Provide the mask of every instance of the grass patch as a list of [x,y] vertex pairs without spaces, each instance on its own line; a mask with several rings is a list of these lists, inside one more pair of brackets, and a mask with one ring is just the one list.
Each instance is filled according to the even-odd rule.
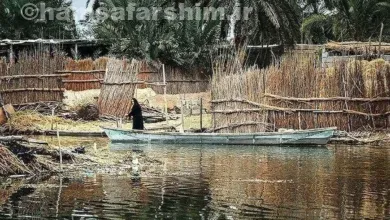
[[[188,116],[184,117],[184,128],[185,130],[196,129],[200,129],[200,116],[198,115],[194,115],[192,116]],[[210,114],[203,114],[202,124],[203,128],[211,128],[212,124],[212,115]]]
[[[11,119],[5,126],[11,129],[20,131],[45,130],[52,130],[52,127],[55,131],[57,129],[63,131],[101,131],[100,126],[107,126],[109,127],[116,126],[116,122],[91,121],[76,121],[65,119],[55,116],[48,116],[42,115],[36,112],[30,111],[21,111],[13,114]],[[130,127],[130,125],[125,125],[125,127]]]

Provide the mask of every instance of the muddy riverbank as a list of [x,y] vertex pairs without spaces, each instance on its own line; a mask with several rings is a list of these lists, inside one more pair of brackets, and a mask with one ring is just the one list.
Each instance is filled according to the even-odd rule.
[[[129,150],[123,151],[113,151],[110,147],[109,141],[105,138],[60,137],[60,138],[45,136],[34,136],[34,140],[41,143],[48,143],[43,145],[18,142],[2,142],[1,149],[8,150],[7,159],[2,152],[0,163],[4,171],[3,176],[23,176],[27,177],[34,176],[62,174],[63,175],[76,175],[92,173],[97,174],[107,174],[118,175],[127,174],[137,176],[141,172],[146,174],[151,173],[157,175],[161,169],[162,162],[156,158],[152,158],[139,150],[133,150],[129,145]],[[20,152],[14,152],[19,145],[27,148]],[[10,162],[9,158],[13,158],[14,162]],[[63,158],[61,164],[60,154]],[[7,164],[1,162],[8,161]]]

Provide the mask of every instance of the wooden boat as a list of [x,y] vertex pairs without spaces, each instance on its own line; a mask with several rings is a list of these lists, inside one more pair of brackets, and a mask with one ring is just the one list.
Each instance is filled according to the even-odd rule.
[[111,128],[104,128],[103,126],[104,131],[112,142],[121,143],[133,143],[140,144],[144,143],[159,144],[206,144],[237,145],[326,145],[337,129],[338,128],[328,128],[307,130],[280,132],[273,132],[253,133],[237,134],[201,133],[184,133],[164,132],[156,133],[145,131],[127,130]]

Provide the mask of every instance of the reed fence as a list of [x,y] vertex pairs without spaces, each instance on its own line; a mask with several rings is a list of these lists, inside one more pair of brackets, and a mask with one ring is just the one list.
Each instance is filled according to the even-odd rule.
[[107,65],[107,71],[102,86],[101,91],[98,102],[98,106],[100,114],[104,116],[114,117],[121,118],[125,117],[129,113],[131,106],[131,101],[134,95],[136,87],[139,82],[138,81],[137,76],[140,70],[141,62],[134,60],[129,61],[127,60],[109,59]]
[[[176,94],[193,93],[197,93],[209,91],[210,80],[208,76],[202,72],[196,70],[188,71],[178,68],[170,66],[165,66],[165,71],[167,88],[167,94]],[[156,93],[160,94],[164,94],[164,88],[157,85],[153,85],[153,83],[160,83],[164,82],[163,73],[163,67],[153,67],[149,65],[143,64],[138,78],[141,81],[146,81],[152,84],[138,87],[140,88],[144,88],[148,87],[153,89]]]
[[[229,61],[227,65],[217,60],[214,68],[215,76],[212,85],[214,124],[214,130],[222,132],[255,132],[267,130],[275,130],[279,128],[305,129],[337,126],[340,129],[349,131],[367,129],[389,128],[390,124],[389,118],[390,114],[390,64],[384,60],[366,61],[353,60],[334,63],[332,68],[323,69],[316,56],[311,55],[301,56],[289,54],[283,57],[281,61],[263,70],[250,70],[244,71],[240,61],[234,61],[235,58],[223,58],[224,62]],[[226,67],[231,64],[235,67]],[[228,69],[237,69],[232,71]]]
[[[58,70],[57,74],[70,74],[66,80],[64,80],[66,90],[79,91],[94,89],[100,89],[103,82],[106,71],[108,58],[104,57],[94,61],[90,59],[75,61],[70,59],[66,61],[65,70]],[[201,92],[205,92],[209,90],[209,79],[205,74],[200,71],[187,71],[174,67],[166,66],[165,69],[167,89],[167,94],[197,93]],[[164,82],[162,65],[151,65],[142,60],[139,74],[138,75],[138,81],[148,83],[146,84],[138,84],[138,89],[151,88],[157,93],[160,94],[164,94],[164,88],[157,84]]]
[[42,102],[60,102],[62,101],[65,88],[61,80],[69,75],[65,74],[55,74],[56,69],[63,69],[66,57],[59,53],[54,54],[44,51],[39,52],[21,52],[17,63],[9,63],[4,59],[0,59],[0,92],[5,102],[17,106]]
[[257,106],[258,111],[254,109],[253,103],[262,103],[263,99],[259,94],[264,92],[263,88],[264,80],[262,75],[256,69],[245,74],[243,67],[243,60],[242,51],[237,53],[237,56],[234,56],[227,51],[223,51],[218,56],[214,58],[212,88],[212,96],[213,130],[216,132],[227,133],[231,132],[238,133],[248,133],[252,131],[264,131],[269,127],[266,123],[267,111]]
[[65,65],[65,69],[56,71],[59,74],[70,74],[64,82],[66,90],[78,91],[82,91],[94,89],[101,89],[101,84],[103,80],[105,75],[108,58],[103,57],[93,61],[92,59],[88,59],[76,61],[77,60],[68,59]]

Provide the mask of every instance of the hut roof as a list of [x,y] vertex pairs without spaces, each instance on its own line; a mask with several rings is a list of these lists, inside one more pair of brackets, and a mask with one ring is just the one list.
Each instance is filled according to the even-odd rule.
[[[325,45],[325,48],[328,50],[343,52],[349,51],[357,54],[372,53],[378,53],[379,51],[379,42],[361,42],[353,41],[351,42],[330,42]],[[390,54],[390,43],[387,43],[383,42],[380,49],[382,54]]]
[[70,44],[75,45],[73,44],[86,45],[107,44],[108,42],[104,40],[100,39],[40,39],[22,40],[18,40],[0,39],[0,46],[15,45],[25,45],[46,44]]

